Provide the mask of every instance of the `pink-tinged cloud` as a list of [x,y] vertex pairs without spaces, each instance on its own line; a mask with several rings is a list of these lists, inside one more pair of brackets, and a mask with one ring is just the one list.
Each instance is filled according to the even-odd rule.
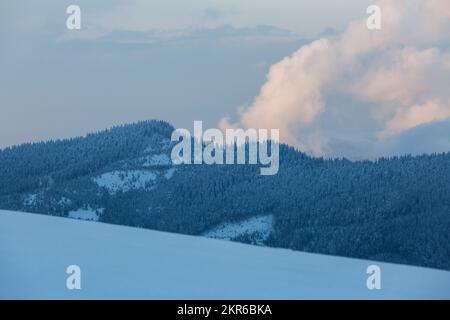
[[233,124],[223,121],[220,126],[237,126],[247,128],[279,128],[281,141],[295,145],[304,151],[316,154],[323,154],[329,149],[327,142],[329,138],[318,127],[318,119],[327,112],[327,95],[332,91],[338,91],[361,102],[361,108],[365,108],[379,124],[380,130],[373,136],[384,139],[419,125],[450,118],[450,94],[448,86],[450,82],[449,53],[437,48],[450,38],[450,2],[446,0],[424,0],[419,7],[406,6],[407,1],[379,0],[376,4],[381,8],[382,30],[368,30],[363,9],[361,21],[352,22],[341,35],[334,38],[317,40],[301,48],[292,55],[271,66],[267,78],[258,95],[248,107],[240,110],[238,122]]

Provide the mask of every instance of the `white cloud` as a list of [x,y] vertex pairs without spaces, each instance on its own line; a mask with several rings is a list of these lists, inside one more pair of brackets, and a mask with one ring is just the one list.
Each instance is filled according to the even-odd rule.
[[411,107],[401,108],[398,109],[395,114],[386,124],[385,130],[381,132],[379,136],[383,139],[387,138],[404,131],[418,126],[436,121],[443,120],[450,118],[450,101],[444,102],[436,100],[432,100],[420,105],[412,105]]
[[419,96],[433,90],[432,83],[428,82],[433,75],[431,71],[438,65],[440,59],[438,50],[434,49],[419,50],[412,48],[406,48],[398,50],[392,50],[371,65],[365,74],[363,79],[357,83],[354,89],[354,94],[366,100],[379,103],[386,102],[396,102],[402,105],[412,105],[419,97]]
[[[382,31],[371,31],[366,28],[365,19],[351,23],[342,34],[334,38],[317,40],[301,48],[291,56],[282,60],[271,67],[266,82],[250,106],[239,113],[239,121],[234,126],[262,128],[279,128],[282,142],[294,144],[305,151],[316,154],[330,149],[326,143],[330,138],[319,124],[321,117],[328,117],[327,98],[331,92],[339,91],[345,94],[351,99],[358,99],[361,105],[378,125],[378,131],[373,133],[374,144],[377,138],[384,139],[420,125],[439,120],[450,118],[450,94],[448,88],[450,82],[449,63],[449,53],[445,51],[450,31],[450,2],[446,0],[424,0],[417,6],[408,6],[406,1],[395,1],[381,0],[376,3],[382,10]],[[343,107],[341,112],[347,111]],[[315,138],[309,139],[312,134]]]
[[322,39],[302,48],[292,56],[281,61],[271,67],[268,75],[266,84],[262,87],[260,93],[251,106],[242,113],[241,122],[245,127],[262,128],[279,128],[284,135],[282,139],[290,143],[296,143],[295,135],[291,133],[295,125],[306,126],[312,122],[323,109],[324,105],[321,95],[321,87],[331,80],[335,63],[335,55],[328,40]]

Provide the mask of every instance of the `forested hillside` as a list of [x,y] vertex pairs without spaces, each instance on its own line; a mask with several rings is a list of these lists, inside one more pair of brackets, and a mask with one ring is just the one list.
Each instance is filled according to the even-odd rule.
[[[354,162],[343,159],[319,159],[310,157],[286,145],[280,145],[280,170],[275,176],[261,176],[258,165],[193,165],[173,166],[170,161],[170,136],[173,130],[169,124],[159,121],[147,121],[136,124],[121,126],[79,138],[18,146],[0,151],[0,208],[85,219],[188,234],[204,234],[219,225],[234,223],[258,216],[270,216],[272,225],[268,236],[263,236],[265,245],[305,251],[450,269],[450,154],[429,155]],[[261,244],[257,232],[252,226],[253,231],[235,236],[235,240]]]

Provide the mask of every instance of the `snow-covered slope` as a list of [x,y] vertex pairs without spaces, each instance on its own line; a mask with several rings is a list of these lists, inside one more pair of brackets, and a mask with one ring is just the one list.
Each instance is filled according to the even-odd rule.
[[273,215],[267,215],[265,216],[257,216],[237,222],[233,223],[225,223],[218,226],[204,233],[203,236],[210,238],[229,240],[235,240],[241,237],[247,237],[254,244],[263,245],[270,235],[273,229]]
[[[381,290],[368,290],[366,286],[366,268],[375,262],[297,252],[281,249],[264,248],[225,241],[180,235],[84,221],[23,213],[0,211],[0,298],[57,298],[66,299],[89,298],[212,299],[265,299],[350,298],[363,299],[450,298],[450,272],[376,262],[382,269]],[[67,290],[66,285],[66,268],[70,265],[78,265],[81,269],[81,290]]]
[[93,179],[96,184],[100,187],[106,188],[111,194],[115,194],[119,191],[125,192],[134,189],[144,189],[151,186],[155,181],[157,177],[157,172],[141,170],[130,170],[128,171],[116,171],[105,173],[100,176]]

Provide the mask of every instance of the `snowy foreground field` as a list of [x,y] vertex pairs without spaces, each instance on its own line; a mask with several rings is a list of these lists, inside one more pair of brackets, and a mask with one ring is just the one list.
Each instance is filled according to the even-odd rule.
[[[225,241],[145,230],[77,220],[22,213],[0,211],[0,299],[41,299],[89,299],[93,298],[134,299],[310,299],[314,298],[333,299],[450,299],[450,272],[413,267],[297,252],[281,249],[263,248]],[[380,265],[382,274],[380,290],[368,290],[366,286],[366,267],[372,264]],[[81,290],[68,290],[66,286],[66,268],[70,265],[78,265],[81,269]]]

